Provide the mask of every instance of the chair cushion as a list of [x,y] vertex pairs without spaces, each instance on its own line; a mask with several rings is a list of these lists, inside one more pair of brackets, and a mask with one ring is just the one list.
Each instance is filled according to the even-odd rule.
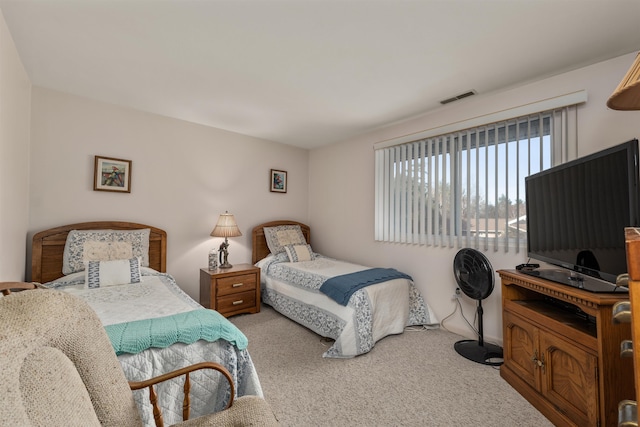
[[[69,426],[76,425],[80,427],[101,426],[93,408],[90,397],[73,363],[63,352],[56,348],[50,347],[42,347],[26,357],[20,371],[20,390],[29,419],[33,425],[61,425]],[[46,396],[52,398],[42,398]]]

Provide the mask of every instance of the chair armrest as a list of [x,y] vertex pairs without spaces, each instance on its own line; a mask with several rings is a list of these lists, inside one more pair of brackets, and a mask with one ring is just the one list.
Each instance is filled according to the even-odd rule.
[[212,369],[221,372],[228,382],[231,390],[230,399],[225,409],[228,409],[233,404],[235,392],[235,386],[231,374],[224,366],[214,362],[203,362],[192,365],[170,372],[160,375],[144,381],[129,381],[130,390],[137,390],[145,388],[149,388],[149,396],[153,409],[156,427],[164,427],[161,411],[159,407],[154,385],[181,376],[185,376],[184,389],[183,412],[183,420],[189,420],[190,404],[190,379],[189,374],[194,371],[204,369]]
[[24,290],[37,289],[37,283],[19,282],[0,282],[0,292],[4,295],[9,295],[11,292],[11,290]]
[[174,425],[174,427],[198,427],[243,426],[279,427],[280,423],[266,400],[261,397],[248,395],[240,397],[234,401],[233,406],[229,409],[200,417],[180,423]]

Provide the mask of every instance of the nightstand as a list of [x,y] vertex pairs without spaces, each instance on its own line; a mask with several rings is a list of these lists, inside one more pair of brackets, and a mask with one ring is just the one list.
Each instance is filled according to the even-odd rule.
[[205,268],[200,270],[200,304],[207,308],[214,309],[226,317],[243,313],[258,313],[260,309],[260,269],[250,264],[239,264],[227,269],[209,270]]

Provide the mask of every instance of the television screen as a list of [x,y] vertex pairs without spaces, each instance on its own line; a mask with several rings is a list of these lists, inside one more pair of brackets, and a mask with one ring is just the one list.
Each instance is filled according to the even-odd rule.
[[639,226],[638,189],[638,139],[627,142],[529,176],[525,180],[527,220],[527,241],[529,257],[563,268],[559,270],[548,269],[536,270],[530,274],[596,292],[610,292],[623,290],[612,285],[619,274],[627,272],[624,227]]

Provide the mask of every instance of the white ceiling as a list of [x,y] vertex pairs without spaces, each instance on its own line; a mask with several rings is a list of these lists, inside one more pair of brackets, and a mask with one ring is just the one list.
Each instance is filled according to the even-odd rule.
[[185,0],[0,0],[0,7],[30,79],[34,85],[305,148],[330,144],[441,107],[439,101],[473,89],[481,95],[640,50],[640,0]]

